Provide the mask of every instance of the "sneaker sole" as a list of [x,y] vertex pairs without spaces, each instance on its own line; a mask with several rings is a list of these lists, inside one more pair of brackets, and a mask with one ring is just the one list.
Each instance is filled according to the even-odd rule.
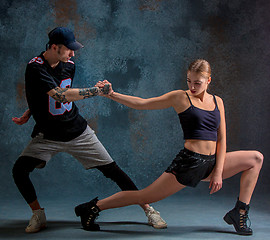
[[151,226],[156,229],[163,229],[167,228],[167,224],[161,225],[155,225],[151,223],[148,223],[149,226]]
[[100,231],[100,226],[97,224],[93,224],[93,225],[86,227],[86,226],[82,228],[86,231]]
[[25,232],[28,233],[36,233],[46,228],[47,226],[46,225],[42,225],[40,228],[32,230],[29,230],[25,229]]

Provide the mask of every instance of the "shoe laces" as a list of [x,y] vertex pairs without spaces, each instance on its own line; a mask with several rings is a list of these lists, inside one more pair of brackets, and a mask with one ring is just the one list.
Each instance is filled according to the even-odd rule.
[[[99,215],[98,212],[92,212],[94,213],[91,213],[89,214],[88,219],[86,223],[88,226],[92,223],[90,222],[94,223],[95,220],[97,220]],[[93,210],[93,209],[94,208],[90,209]],[[97,215],[94,214],[96,213]]]
[[34,214],[33,214],[29,222],[28,226],[35,225],[33,224],[38,223],[39,224],[40,223],[40,219],[38,215]]
[[147,216],[154,214],[160,215],[160,213],[151,207],[150,207],[145,211]]
[[[243,214],[240,213],[240,228],[244,228],[245,229],[250,228],[251,224],[251,222],[249,218],[247,213]],[[249,223],[247,226],[247,222]]]
[[160,214],[161,213],[152,208],[149,209],[147,209],[146,214],[148,218],[151,222],[156,224],[159,223],[167,223],[161,218]]

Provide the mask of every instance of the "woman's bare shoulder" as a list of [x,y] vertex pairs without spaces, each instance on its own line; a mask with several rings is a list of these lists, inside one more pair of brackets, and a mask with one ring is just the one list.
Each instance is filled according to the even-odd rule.
[[216,95],[215,96],[217,103],[218,107],[223,107],[224,109],[224,106],[222,98]]
[[173,100],[173,106],[176,112],[179,113],[183,111],[189,106],[188,101],[187,94],[186,96],[186,91],[182,90],[176,90],[171,92],[174,96],[173,98],[174,102]]
[[186,92],[183,90],[175,90],[170,92],[171,95],[179,98],[183,98],[183,100],[186,96]]
[[215,96],[215,97],[218,103],[223,103],[223,102],[222,98],[216,95]]

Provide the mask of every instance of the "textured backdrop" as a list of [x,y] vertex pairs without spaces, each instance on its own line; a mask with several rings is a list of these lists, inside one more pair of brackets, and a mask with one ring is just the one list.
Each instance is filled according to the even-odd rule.
[[[84,46],[74,57],[77,68],[74,87],[90,87],[100,80],[107,79],[112,82],[116,91],[142,97],[153,97],[179,88],[186,89],[186,70],[190,62],[197,58],[205,58],[211,63],[213,73],[211,91],[224,99],[227,121],[227,140],[228,150],[249,149],[259,149],[266,157],[255,195],[267,191],[270,183],[269,171],[270,141],[269,121],[270,111],[269,95],[270,53],[269,40],[270,28],[268,12],[270,5],[268,0],[200,1],[178,0],[90,0],[1,0],[0,11],[0,56],[1,60],[0,77],[0,155],[1,159],[0,172],[0,186],[1,198],[16,198],[20,196],[13,182],[11,172],[13,164],[30,139],[30,134],[34,124],[33,120],[22,126],[15,125],[10,119],[14,116],[20,116],[27,108],[24,91],[24,73],[27,62],[44,50],[47,42],[47,33],[56,26],[67,26],[74,30],[76,37]],[[172,109],[149,111],[139,111],[130,109],[105,98],[98,97],[77,102],[81,113],[87,120],[111,155],[132,178],[140,188],[147,186],[162,173],[183,145],[182,135],[177,116]],[[85,171],[78,162],[66,154],[60,154],[51,160],[45,169],[35,171],[32,177],[39,194],[44,197],[69,197],[75,194],[83,194],[105,196],[119,189],[95,170]],[[224,182],[224,189],[217,194],[237,193],[239,177],[235,177]],[[193,194],[198,194],[207,189],[207,185],[201,184]]]

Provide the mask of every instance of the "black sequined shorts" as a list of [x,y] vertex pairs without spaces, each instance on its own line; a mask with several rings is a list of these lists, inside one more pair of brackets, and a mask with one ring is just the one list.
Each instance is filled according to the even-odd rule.
[[216,159],[215,160],[215,155],[205,155],[194,152],[185,148],[179,152],[171,164],[165,171],[165,172],[174,174],[176,177],[177,181],[183,185],[192,187],[196,187],[199,182],[203,179],[207,178],[209,176],[213,169],[215,165]]

